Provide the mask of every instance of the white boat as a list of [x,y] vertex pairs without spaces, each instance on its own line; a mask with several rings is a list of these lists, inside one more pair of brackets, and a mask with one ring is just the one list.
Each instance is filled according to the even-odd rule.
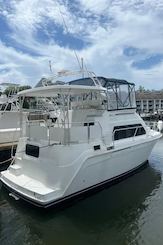
[[163,121],[161,120],[160,119],[157,123],[157,127],[160,133],[161,131],[162,133],[163,127]]
[[14,162],[6,171],[2,172],[0,178],[5,187],[9,189],[16,197],[20,197],[38,206],[45,207],[60,203],[97,188],[131,173],[141,167],[147,160],[157,140],[161,137],[160,133],[150,129],[144,122],[136,112],[134,84],[122,80],[110,79],[92,76],[75,80],[63,85],[55,85],[30,89],[19,93],[20,98],[31,97],[38,97],[53,98],[56,104],[56,112],[54,118],[45,118],[40,120],[28,121],[23,127],[23,133],[19,141]]
[[[11,95],[10,93],[7,97],[4,93],[0,97],[0,146],[3,147],[4,145],[8,145],[11,146],[14,142],[14,144],[17,143],[20,136],[20,120],[19,105],[18,98],[15,94]],[[0,84],[0,86],[13,86],[13,90],[15,90],[15,86],[18,86],[18,84],[4,83],[2,84]]]
[[[17,94],[18,86],[20,85],[16,84],[8,83],[2,83],[4,84],[0,84],[0,86],[8,86],[13,87],[13,94],[9,94],[8,97],[5,93],[0,96],[0,149],[2,146],[2,149],[7,146],[10,148],[12,145],[16,145],[17,144],[20,137],[21,131],[20,121],[23,120],[23,122],[27,120],[28,120],[28,113],[25,107],[22,116],[19,111],[20,109],[20,103]],[[41,112],[40,107],[49,112],[53,115],[54,113],[54,103],[53,103],[48,99],[40,99],[36,101],[35,109],[36,111],[37,108],[37,115],[35,110],[35,114],[33,118],[34,120],[40,116]]]

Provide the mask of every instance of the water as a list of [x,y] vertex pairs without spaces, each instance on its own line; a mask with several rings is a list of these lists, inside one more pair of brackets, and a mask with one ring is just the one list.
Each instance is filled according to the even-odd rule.
[[140,244],[145,245],[163,245],[163,186],[162,182],[163,166],[163,139],[161,139],[155,147],[150,157],[149,164],[145,169],[120,183],[113,186],[85,199],[74,203],[73,205],[60,210],[52,209],[43,211],[10,198],[4,188],[0,192],[0,244],[3,245],[76,245],[125,245],[129,244],[134,245]]

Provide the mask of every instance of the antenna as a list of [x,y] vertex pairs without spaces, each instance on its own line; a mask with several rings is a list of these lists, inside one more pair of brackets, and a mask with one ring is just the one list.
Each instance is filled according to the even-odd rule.
[[74,53],[78,63],[80,70],[82,70],[82,66],[81,66],[79,58],[75,50],[73,50]]
[[49,68],[51,73],[54,73],[52,71],[52,67],[51,60],[49,60]]
[[[67,33],[70,33],[67,25],[65,21],[64,17],[62,13],[59,4],[58,7],[62,20]],[[82,70],[82,66],[81,66],[79,58],[76,51],[75,50],[74,48],[73,50],[74,54],[79,66],[79,69]]]
[[81,60],[81,64],[82,76],[84,79],[84,60],[82,56]]

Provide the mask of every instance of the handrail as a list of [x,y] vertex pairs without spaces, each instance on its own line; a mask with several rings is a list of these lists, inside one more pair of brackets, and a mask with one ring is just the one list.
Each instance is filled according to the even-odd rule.
[[[26,121],[27,124],[38,123],[42,123],[44,122],[46,126],[49,126],[54,127],[55,124],[56,126],[59,125],[64,126],[64,124],[67,125],[73,125],[73,126],[75,125],[80,126],[80,125],[84,127],[85,127],[84,124],[90,124],[91,123],[98,124],[100,128],[101,133],[102,135],[102,127],[99,121],[95,121],[91,122],[93,121],[76,122],[68,122],[70,123],[66,122],[58,123],[59,122],[55,123],[51,122],[51,125],[49,125],[49,121],[50,123],[51,119],[46,120],[42,119],[37,119],[39,120],[30,120]],[[89,126],[91,125],[87,125]]]
[[[73,76],[87,74],[87,76],[88,76],[92,79],[95,84],[95,86],[101,85],[100,82],[95,74],[95,73],[86,69],[85,70],[83,69],[79,71],[65,71],[67,70],[59,72],[57,74],[50,77],[48,78],[51,80],[52,80],[56,81],[58,78],[63,77]],[[95,79],[97,78],[97,80]]]
[[[100,122],[96,121],[92,122],[95,125],[91,125],[91,122],[68,122],[55,123],[51,122],[51,120],[34,120],[30,121],[26,121],[26,125],[28,126],[28,135],[29,141],[31,138],[31,127],[36,125],[36,126],[42,123],[45,125],[43,125],[47,130],[47,135],[48,145],[50,145],[50,142],[56,140],[51,140],[51,136],[50,129],[55,129],[59,128],[65,130],[70,130],[70,133],[72,129],[76,127],[85,128],[87,129],[87,136],[86,140],[80,140],[80,137],[75,137],[79,140],[75,140],[75,142],[90,142],[90,139],[93,139],[93,137],[90,138],[91,132],[91,128],[94,126],[98,126],[99,130],[98,132],[99,134],[99,138],[102,139],[103,143],[105,144],[103,137],[103,131]],[[67,138],[66,139],[66,144],[69,144],[73,142]],[[61,139],[60,144],[63,143]],[[64,130],[64,135],[65,135],[65,131]],[[65,137],[67,136],[63,136]]]
[[[98,126],[99,130],[98,132],[99,134],[99,140],[100,138],[105,145],[106,145],[104,140],[103,129],[99,121],[93,121],[94,125],[91,125],[90,124],[91,122],[67,122],[60,122],[54,123],[50,120],[31,120],[33,121],[28,121],[27,124],[29,128],[29,140],[30,138],[30,126],[33,127],[31,126],[37,125],[43,123],[45,128],[47,128],[47,137],[48,145],[49,145],[54,142],[51,142],[56,140],[54,138],[52,141],[51,137],[51,133],[50,129],[52,128],[56,129],[59,128],[65,130],[70,130],[69,132],[70,134],[72,129],[76,127],[80,127],[84,128],[84,126],[87,130],[87,138],[84,139],[86,140],[82,140],[82,137],[74,137],[76,138],[75,140],[69,139],[67,136],[66,141],[66,143],[64,141],[64,140],[59,137],[59,141],[57,138],[56,142],[60,143],[59,144],[70,144],[73,142],[77,143],[82,142],[90,142],[90,140],[95,139],[92,137],[90,138],[92,126]],[[128,127],[124,128],[116,129],[112,132],[112,141],[113,147],[116,140],[115,139],[115,133],[119,131],[130,130],[130,129],[134,130],[134,132],[132,136],[127,138],[131,138],[134,140],[136,136],[137,138],[137,133],[139,128],[143,128],[143,124],[142,126]],[[148,136],[148,132],[146,129],[146,134],[142,134]],[[64,134],[65,136],[65,132],[64,130]]]
[[158,131],[158,122],[149,121],[145,121],[146,126],[153,130]]

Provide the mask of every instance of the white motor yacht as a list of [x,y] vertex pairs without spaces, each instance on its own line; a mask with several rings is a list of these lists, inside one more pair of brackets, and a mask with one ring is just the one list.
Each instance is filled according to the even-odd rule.
[[52,205],[57,204],[96,189],[104,185],[128,175],[142,166],[147,160],[157,140],[161,137],[160,133],[150,129],[136,112],[134,84],[126,81],[93,76],[89,74],[90,76],[70,81],[62,85],[54,85],[43,87],[39,87],[20,92],[19,95],[22,101],[25,97],[50,98],[56,103],[56,112],[53,118],[48,117],[37,120],[27,121],[23,128],[22,135],[19,141],[14,161],[6,171],[2,172],[0,178],[5,187],[9,189],[16,197],[20,197],[40,207],[48,207]]
[[18,96],[16,96],[16,90],[18,86],[18,84],[6,83],[2,83],[0,86],[9,86],[14,88],[12,90],[13,94],[9,94],[8,97],[6,94],[2,94],[0,97],[0,146],[3,147],[4,145],[8,145],[11,146],[14,142],[14,144],[17,143],[20,136],[20,120],[19,105]]
[[[21,130],[21,120],[25,121],[28,120],[28,115],[29,115],[28,111],[24,107],[23,110],[24,110],[22,114],[21,115],[19,111],[20,107],[20,101],[18,95],[17,97],[17,93],[19,86],[18,84],[8,83],[2,83],[0,86],[8,86],[12,88],[11,92],[12,93],[7,96],[6,94],[2,94],[0,97],[0,148],[4,149],[4,147],[8,146],[9,148],[13,145],[17,145],[20,136]],[[29,104],[33,109],[33,104],[35,103],[34,107],[35,109],[35,115],[30,115],[31,120],[33,116],[33,120],[34,120],[43,116],[42,114],[43,108],[45,112],[50,112],[50,117],[55,113],[53,107],[54,109],[54,104],[50,100],[46,98],[47,99],[34,100],[34,103]],[[22,103],[23,107],[25,106],[25,103]],[[36,111],[37,109],[37,113],[36,115]]]

